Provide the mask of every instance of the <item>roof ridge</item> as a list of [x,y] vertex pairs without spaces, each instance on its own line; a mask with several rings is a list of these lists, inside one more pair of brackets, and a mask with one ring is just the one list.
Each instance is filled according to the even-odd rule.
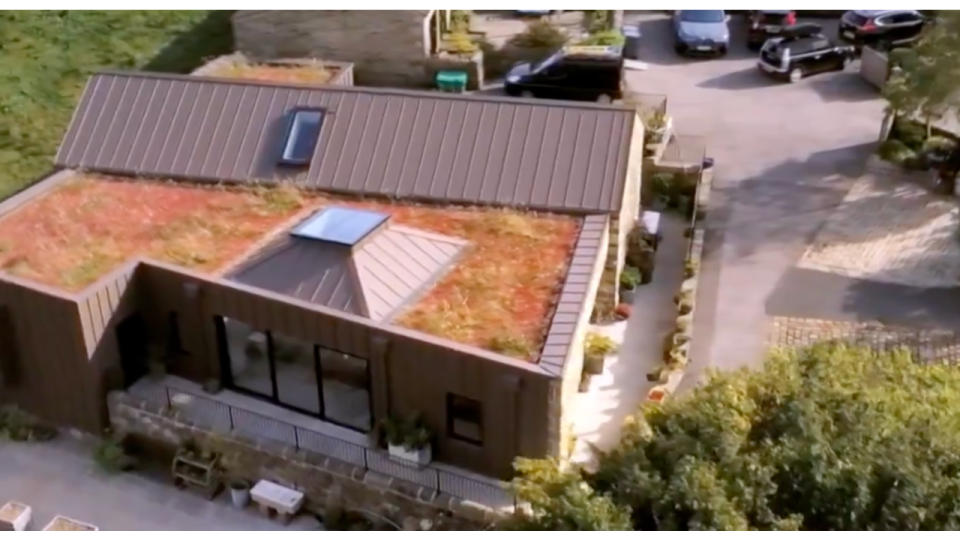
[[91,76],[115,76],[132,78],[192,81],[233,85],[307,90],[373,94],[378,95],[412,97],[422,97],[426,99],[441,99],[487,103],[501,103],[532,107],[537,106],[591,110],[595,111],[604,110],[636,113],[635,107],[622,104],[608,104],[554,100],[532,100],[507,96],[450,93],[435,91],[380,87],[350,86],[280,82],[233,78],[190,75],[138,70],[101,70]]

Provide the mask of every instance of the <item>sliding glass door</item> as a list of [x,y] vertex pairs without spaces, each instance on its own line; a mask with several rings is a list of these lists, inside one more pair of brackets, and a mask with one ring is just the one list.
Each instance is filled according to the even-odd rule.
[[258,330],[242,322],[218,316],[216,322],[225,386],[345,427],[365,432],[373,428],[370,401],[370,378],[368,361],[274,332]]

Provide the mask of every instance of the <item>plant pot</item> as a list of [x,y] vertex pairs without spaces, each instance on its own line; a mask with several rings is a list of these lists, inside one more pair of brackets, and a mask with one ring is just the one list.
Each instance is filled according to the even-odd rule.
[[391,458],[402,462],[424,466],[429,464],[432,460],[432,449],[429,445],[421,448],[411,449],[398,445],[388,444],[388,451]]
[[62,516],[57,516],[47,524],[43,529],[43,531],[99,531],[98,527],[70,518]]
[[636,292],[636,288],[631,288],[621,287],[620,292],[620,296],[621,302],[631,304],[634,302]]
[[666,389],[661,386],[658,386],[653,388],[649,391],[647,396],[648,400],[655,403],[659,403],[663,402],[667,395]]
[[0,531],[25,531],[29,528],[32,518],[32,508],[25,504],[14,501],[9,501],[0,508]]
[[646,268],[641,268],[641,284],[648,284],[652,281],[653,277],[653,269],[652,265]]
[[233,480],[229,482],[228,487],[233,506],[239,509],[246,507],[249,503],[250,499],[250,487],[249,483],[243,480]]
[[585,354],[584,359],[584,366],[583,371],[590,375],[598,375],[602,373],[604,368],[605,358],[599,355],[593,355]]

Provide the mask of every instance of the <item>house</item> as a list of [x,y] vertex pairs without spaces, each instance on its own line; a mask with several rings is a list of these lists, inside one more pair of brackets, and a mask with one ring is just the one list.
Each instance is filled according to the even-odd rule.
[[[107,427],[172,440],[212,433],[291,448],[284,456],[317,454],[338,471],[306,480],[318,461],[300,462],[291,480],[312,496],[329,488],[331,475],[349,482],[389,478],[464,499],[482,499],[492,479],[507,479],[515,456],[564,456],[570,443],[568,409],[581,376],[584,331],[593,309],[613,308],[626,231],[638,214],[643,127],[632,107],[339,86],[321,86],[136,72],[104,72],[90,78],[56,156],[56,170],[41,182],[0,204],[0,374],[0,400],[14,403],[54,423],[96,432]],[[385,458],[375,426],[382,417],[421,414],[433,433],[433,464],[409,469]],[[282,474],[279,460],[246,475]]]
[[357,83],[363,85],[394,86],[422,86],[431,82],[429,60],[438,50],[442,35],[450,27],[448,10],[327,10],[317,11],[273,10],[261,11],[239,10],[232,17],[236,49],[259,58],[306,57],[336,58],[355,64]]

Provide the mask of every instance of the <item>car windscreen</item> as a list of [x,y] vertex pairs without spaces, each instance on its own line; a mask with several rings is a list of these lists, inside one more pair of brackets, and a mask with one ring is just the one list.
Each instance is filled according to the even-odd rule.
[[679,17],[682,22],[705,23],[717,23],[724,22],[725,18],[725,14],[723,10],[681,10]]
[[560,52],[558,52],[535,64],[532,69],[530,73],[540,73],[544,71],[552,65],[556,63],[557,61],[562,55]]
[[771,25],[778,25],[783,24],[789,12],[760,12],[757,23]]
[[870,19],[866,16],[857,12],[850,12],[843,18],[848,22],[856,26],[862,26],[867,23]]

